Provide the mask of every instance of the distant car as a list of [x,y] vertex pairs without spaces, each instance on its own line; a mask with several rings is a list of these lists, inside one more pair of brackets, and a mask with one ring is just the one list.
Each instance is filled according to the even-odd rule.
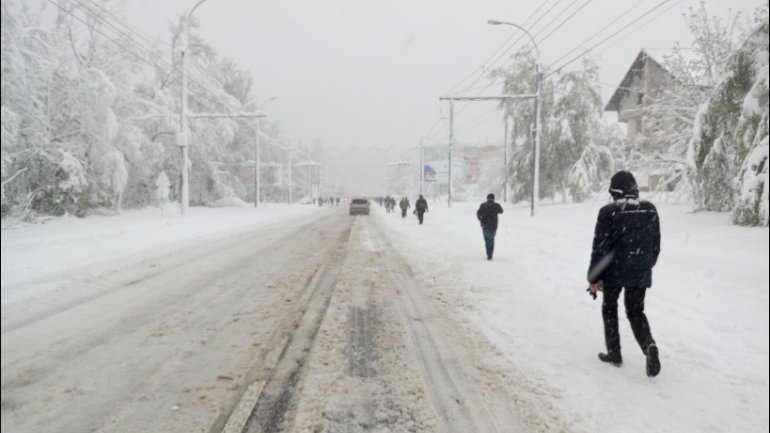
[[364,198],[355,198],[350,202],[349,209],[349,214],[352,215],[357,214],[361,214],[368,215],[370,211],[370,203],[368,199]]

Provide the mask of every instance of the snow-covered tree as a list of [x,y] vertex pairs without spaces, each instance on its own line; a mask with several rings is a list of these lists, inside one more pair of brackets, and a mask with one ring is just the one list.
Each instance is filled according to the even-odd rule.
[[701,108],[696,118],[693,137],[688,150],[688,157],[693,170],[696,203],[701,208],[720,211],[733,211],[734,223],[746,225],[768,225],[767,173],[768,119],[768,22],[766,11],[763,21],[728,62],[727,71],[708,100]]
[[[683,15],[694,41],[691,49],[684,49],[677,42],[671,53],[663,56],[663,65],[668,74],[668,84],[645,94],[644,134],[639,138],[640,147],[657,150],[652,153],[634,152],[631,157],[636,167],[650,173],[657,173],[663,176],[663,180],[657,184],[660,191],[678,190],[679,194],[693,190],[690,180],[686,175],[687,170],[686,155],[699,109],[725,74],[729,56],[737,49],[742,28],[740,13],[729,13],[727,17],[721,18],[710,15],[703,1],[698,8],[690,8],[688,13]],[[717,170],[726,168],[716,153],[709,163]],[[714,188],[719,189],[724,187],[713,184]],[[724,205],[718,208],[729,208],[729,204]]]
[[[587,197],[591,187],[601,179],[606,179],[612,167],[611,153],[604,140],[597,140],[600,131],[601,103],[598,81],[598,66],[594,60],[586,59],[581,70],[554,74],[554,78],[541,82],[541,124],[539,129],[541,146],[540,163],[540,187],[539,196],[552,198],[559,193],[565,202],[568,198],[579,201]],[[510,183],[514,201],[530,199],[532,189],[532,133],[534,114],[534,102],[511,101],[501,104],[513,121],[511,136],[514,148],[509,168],[513,174]],[[530,52],[520,51],[514,55],[513,67],[509,70],[498,70],[492,76],[501,75],[505,77],[503,92],[507,94],[519,94],[532,93],[535,87],[534,60]]]
[[[2,215],[29,210],[49,214],[82,214],[95,207],[141,206],[151,204],[158,172],[166,172],[170,177],[174,197],[180,190],[180,152],[175,140],[179,119],[180,83],[178,45],[182,16],[171,27],[171,57],[162,55],[163,43],[151,46],[129,31],[118,31],[121,11],[105,0],[88,3],[66,1],[54,10],[55,20],[48,29],[40,18],[42,11],[31,9],[28,2],[2,0]],[[253,120],[237,120],[230,118],[190,120],[191,201],[206,203],[228,195],[253,196],[253,179],[244,174],[243,165],[253,160],[255,129]],[[189,107],[191,113],[235,113],[254,111],[253,78],[229,59],[220,60],[214,50],[201,38],[199,22],[191,21],[189,25]],[[274,161],[283,155],[274,143],[262,141],[263,161]],[[263,120],[261,129],[271,135],[279,133],[276,125]]]

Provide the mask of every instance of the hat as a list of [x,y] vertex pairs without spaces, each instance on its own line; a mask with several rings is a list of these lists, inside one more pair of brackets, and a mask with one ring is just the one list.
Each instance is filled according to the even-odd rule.
[[638,187],[634,176],[628,171],[620,171],[612,176],[609,191],[612,196],[617,198],[626,197],[638,197]]
[[495,195],[493,193],[489,193],[487,196],[488,201],[489,200],[493,200],[495,199]]

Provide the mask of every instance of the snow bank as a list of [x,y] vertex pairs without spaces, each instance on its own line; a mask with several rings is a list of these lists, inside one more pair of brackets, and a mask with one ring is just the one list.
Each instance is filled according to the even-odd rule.
[[246,230],[283,219],[304,215],[318,209],[314,207],[294,206],[279,204],[263,204],[257,209],[251,207],[231,207],[214,209],[199,207],[189,207],[187,215],[181,216],[177,203],[176,207],[168,206],[162,217],[160,210],[153,208],[124,212],[115,216],[96,216],[85,218],[66,217],[52,220],[44,224],[26,225],[2,230],[2,290],[1,299],[3,304],[36,295],[53,287],[75,269],[86,274],[99,264],[123,258],[128,261],[139,260],[153,254],[153,250],[170,247],[178,243],[227,235],[239,230]]

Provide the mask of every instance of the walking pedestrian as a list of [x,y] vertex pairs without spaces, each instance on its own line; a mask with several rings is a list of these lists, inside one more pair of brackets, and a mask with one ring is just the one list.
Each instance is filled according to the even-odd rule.
[[425,199],[422,194],[421,194],[415,203],[415,212],[418,218],[420,226],[423,224],[423,217],[425,212],[428,212],[428,205]]
[[644,302],[647,289],[652,286],[652,269],[656,264],[660,250],[660,239],[659,216],[656,208],[652,203],[638,198],[638,186],[632,174],[627,171],[620,171],[612,177],[609,191],[614,201],[602,207],[598,215],[593,242],[591,261],[588,272],[588,292],[596,299],[596,291],[603,290],[602,314],[607,353],[598,353],[599,360],[619,367],[622,363],[620,340],[618,329],[618,298],[623,289],[626,314],[635,338],[646,358],[646,372],[649,377],[656,377],[660,371],[659,351],[644,311]]
[[401,208],[402,214],[402,219],[405,218],[408,209],[411,207],[409,202],[407,198],[406,197],[402,197],[399,203],[399,207]]
[[486,248],[487,260],[492,260],[494,249],[494,242],[498,224],[498,215],[503,213],[503,210],[500,204],[495,202],[495,195],[491,193],[487,195],[487,200],[481,204],[477,212],[477,217],[481,225]]

